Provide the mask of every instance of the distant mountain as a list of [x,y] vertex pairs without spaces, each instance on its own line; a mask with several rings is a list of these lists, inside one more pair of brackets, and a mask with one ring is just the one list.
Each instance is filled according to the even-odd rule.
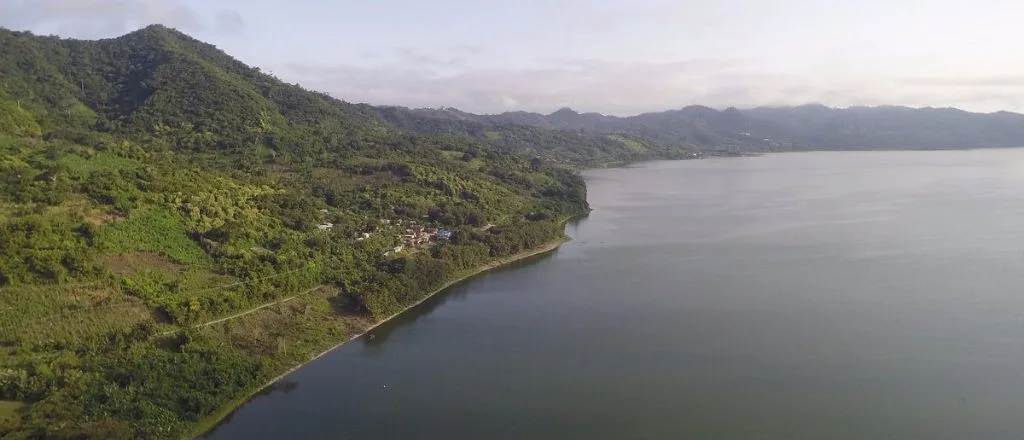
[[522,125],[554,130],[576,131],[583,134],[624,136],[659,146],[657,151],[674,151],[679,148],[700,150],[747,151],[879,149],[940,149],[974,147],[1001,147],[1024,146],[1024,115],[1009,112],[973,113],[951,108],[912,108],[895,106],[835,108],[815,104],[795,107],[762,107],[744,110],[733,108],[718,110],[703,106],[690,106],[679,109],[624,117],[608,116],[595,113],[580,113],[566,107],[547,115],[527,112],[510,112],[494,115],[476,115],[453,109],[435,110],[404,110],[422,117],[467,121],[490,126]]
[[[667,143],[623,130],[602,132],[595,129],[569,128],[575,125],[575,116],[565,115],[562,123],[558,112],[548,116],[529,113],[511,113],[503,115],[477,115],[454,109],[410,109],[399,107],[379,107],[378,112],[380,117],[400,129],[421,134],[466,137],[500,151],[515,154],[537,156],[553,162],[587,166],[655,159],[679,159],[692,158],[697,154],[695,149],[685,144]],[[605,119],[610,117],[593,114],[577,116]],[[595,128],[600,125],[599,120],[589,124]]]

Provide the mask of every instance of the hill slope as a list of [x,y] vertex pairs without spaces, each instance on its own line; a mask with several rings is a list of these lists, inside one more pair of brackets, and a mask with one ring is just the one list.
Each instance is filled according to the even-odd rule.
[[[154,26],[118,38],[95,41],[66,40],[0,30],[0,406],[14,409],[14,418],[0,417],[0,438],[176,438],[195,433],[260,384],[415,301],[454,277],[498,259],[562,237],[561,220],[588,210],[582,178],[568,171],[495,150],[470,138],[411,135],[392,127],[372,107],[353,105],[285,83],[236,61],[214,47],[167,28]],[[450,232],[429,237],[434,227]]]

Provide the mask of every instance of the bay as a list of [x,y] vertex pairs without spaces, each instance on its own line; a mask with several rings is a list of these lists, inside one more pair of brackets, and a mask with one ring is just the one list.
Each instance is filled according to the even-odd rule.
[[566,227],[573,240],[555,252],[473,278],[299,370],[249,402],[206,437],[214,439],[294,438],[327,439],[906,439],[1018,438],[1024,429],[1024,209],[1024,149],[913,152],[821,152],[655,163],[586,172],[592,215]]

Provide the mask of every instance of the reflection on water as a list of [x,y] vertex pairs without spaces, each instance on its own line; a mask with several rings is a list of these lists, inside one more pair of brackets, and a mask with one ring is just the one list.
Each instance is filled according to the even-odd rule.
[[472,282],[476,277],[506,271],[516,270],[529,267],[538,263],[558,252],[557,249],[550,252],[531,256],[465,279],[428,298],[421,303],[393,318],[386,323],[380,325],[358,339],[364,348],[372,348],[379,347],[385,344],[392,333],[405,327],[413,324],[422,318],[426,317],[445,304],[465,300],[467,296],[473,292]]
[[262,389],[252,396],[250,400],[224,418],[219,422],[207,433],[202,436],[202,438],[212,438],[220,427],[231,423],[233,417],[254,399],[262,398],[271,396],[277,393],[281,393],[287,395],[298,389],[299,385],[298,381],[290,380],[286,377]]

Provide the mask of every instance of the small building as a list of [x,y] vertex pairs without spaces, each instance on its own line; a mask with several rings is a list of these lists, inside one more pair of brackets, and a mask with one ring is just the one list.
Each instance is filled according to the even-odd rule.
[[448,240],[451,238],[452,232],[447,230],[437,230],[436,237],[440,240]]
[[321,231],[325,231],[329,230],[333,228],[333,223],[329,222],[317,225],[317,228]]

